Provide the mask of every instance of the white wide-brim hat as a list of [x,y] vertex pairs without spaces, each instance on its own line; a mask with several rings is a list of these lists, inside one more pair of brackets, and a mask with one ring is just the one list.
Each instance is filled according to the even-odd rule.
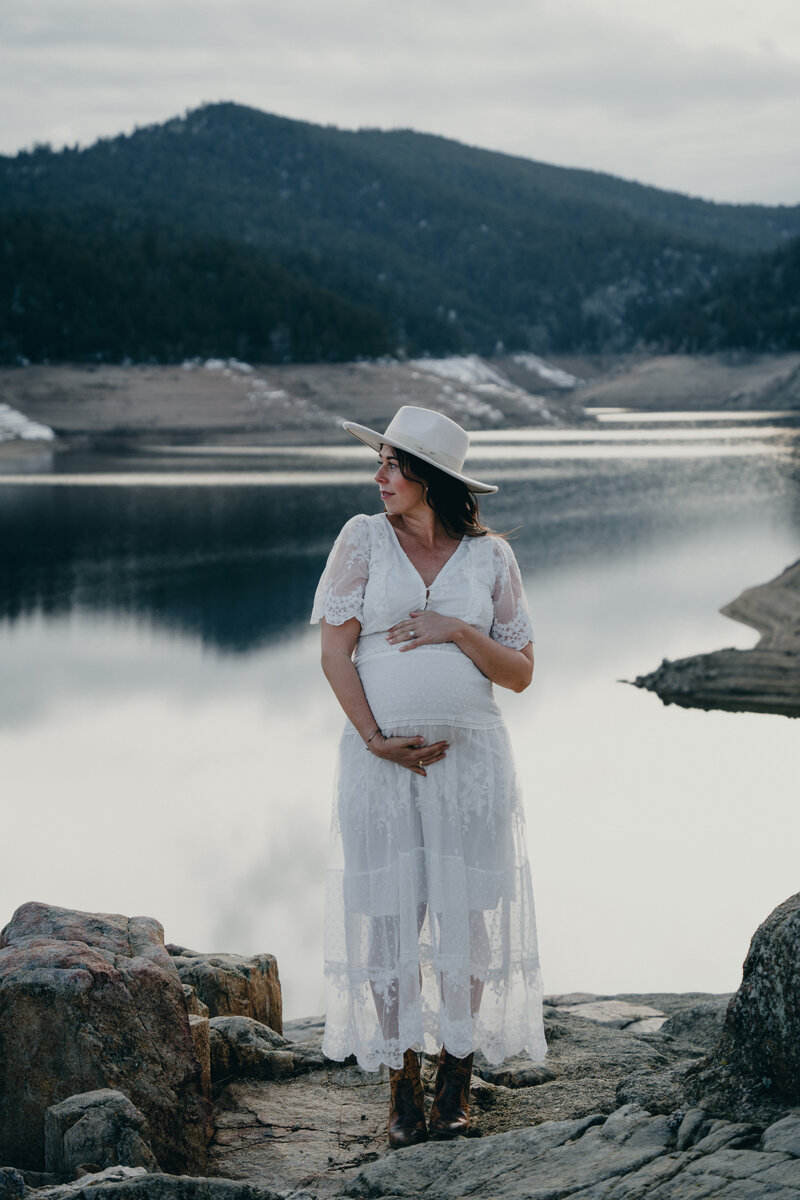
[[378,452],[383,444],[412,454],[449,475],[463,482],[472,493],[494,494],[499,488],[467,476],[462,469],[469,445],[469,436],[463,428],[446,416],[436,411],[416,406],[403,406],[398,411],[383,434],[355,422],[343,421],[343,429]]

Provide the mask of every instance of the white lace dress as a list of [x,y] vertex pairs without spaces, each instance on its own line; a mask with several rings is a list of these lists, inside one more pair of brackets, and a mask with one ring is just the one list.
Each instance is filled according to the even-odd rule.
[[354,660],[374,717],[385,735],[423,735],[428,743],[446,739],[451,745],[444,760],[429,767],[426,779],[370,753],[349,721],[340,744],[326,899],[325,946],[327,1013],[323,1050],[334,1061],[354,1053],[363,1069],[402,1065],[403,1050],[413,1047],[433,1053],[442,1045],[459,1058],[478,1048],[494,1063],[525,1049],[537,1061],[545,1055],[535,917],[521,802],[508,736],[490,682],[454,643],[422,646],[402,653],[386,641],[386,631],[413,609],[429,609],[461,618],[508,647],[523,648],[533,637],[517,563],[508,542],[496,537],[464,538],[428,590],[399,542],[386,514],[353,516],[336,539],[317,590],[311,620],[338,625],[355,616],[362,625]]

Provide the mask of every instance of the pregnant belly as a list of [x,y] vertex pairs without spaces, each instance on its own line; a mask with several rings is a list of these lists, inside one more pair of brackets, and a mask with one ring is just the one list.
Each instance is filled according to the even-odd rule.
[[446,644],[420,647],[404,653],[392,648],[357,659],[356,665],[371,709],[380,727],[387,733],[395,726],[424,723],[445,723],[472,728],[494,727],[503,721],[494,697],[491,683],[457,647]]

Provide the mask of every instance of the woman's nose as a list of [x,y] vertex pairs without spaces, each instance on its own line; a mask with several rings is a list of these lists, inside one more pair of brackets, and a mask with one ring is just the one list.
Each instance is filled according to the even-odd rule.
[[384,483],[386,478],[384,466],[382,465],[378,467],[378,468],[374,476],[374,480],[379,483]]

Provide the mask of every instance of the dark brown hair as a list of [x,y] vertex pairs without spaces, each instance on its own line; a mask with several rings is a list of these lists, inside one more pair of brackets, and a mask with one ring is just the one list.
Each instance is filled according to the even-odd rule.
[[423,485],[425,501],[438,517],[450,537],[457,539],[464,537],[481,537],[491,533],[491,529],[483,524],[480,519],[477,499],[462,481],[444,472],[414,455],[399,448],[394,448],[394,453],[398,461],[402,475]]

